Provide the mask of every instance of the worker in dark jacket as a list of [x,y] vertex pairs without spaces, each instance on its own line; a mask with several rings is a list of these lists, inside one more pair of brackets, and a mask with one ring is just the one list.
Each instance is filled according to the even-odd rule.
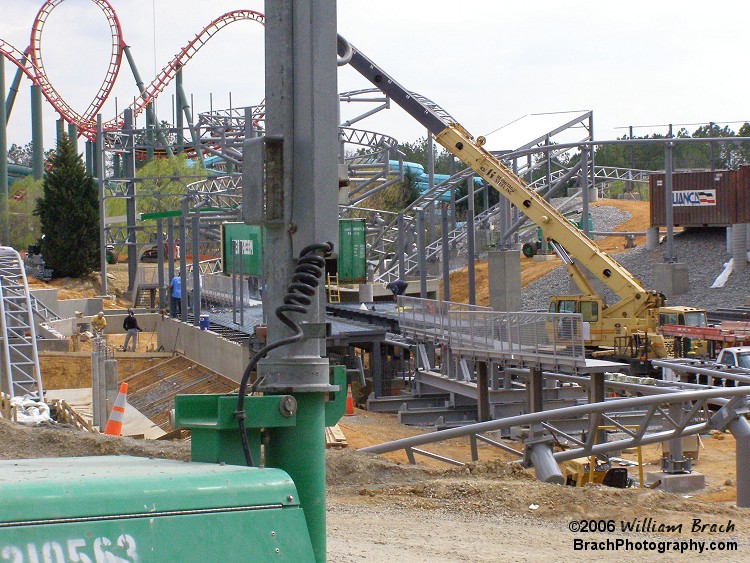
[[127,332],[123,346],[123,351],[126,351],[129,342],[132,337],[132,346],[131,351],[135,352],[138,338],[138,333],[142,330],[139,326],[136,318],[132,309],[128,309],[128,313],[123,322],[123,329]]
[[384,286],[393,293],[394,297],[404,294],[408,286],[408,282],[401,279],[397,279],[389,283]]

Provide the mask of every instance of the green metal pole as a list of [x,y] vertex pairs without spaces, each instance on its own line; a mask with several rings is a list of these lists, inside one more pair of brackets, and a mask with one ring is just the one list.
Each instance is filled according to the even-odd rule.
[[63,119],[59,118],[56,122],[56,138],[58,145],[65,132],[65,124]]
[[154,114],[153,110],[152,103],[149,103],[147,112],[146,113],[146,163],[152,162],[154,158],[154,122],[153,118]]
[[36,180],[42,180],[44,172],[44,157],[43,134],[42,105],[42,94],[41,87],[37,85],[31,85],[31,109],[32,131],[32,162],[33,178]]
[[[146,106],[147,116],[151,119],[158,139],[164,147],[168,156],[173,157],[173,152],[162,130],[151,103]],[[124,46],[123,50],[137,85],[142,97],[146,100],[146,89],[138,70],[131,52],[128,46]]]
[[269,442],[266,448],[266,466],[282,469],[290,475],[298,490],[300,505],[303,508],[316,561],[326,561],[326,515],[325,492],[325,393],[297,393],[293,394],[297,401],[297,422],[295,427],[269,429]]
[[95,151],[93,142],[87,140],[85,143],[85,159],[86,173],[93,177],[95,169],[94,154]]
[[182,69],[181,69],[176,72],[175,83],[176,92],[175,101],[176,105],[175,112],[175,126],[177,130],[176,149],[178,154],[182,153],[184,149],[184,136],[183,131],[184,123],[182,101],[180,94],[182,87],[183,80]]
[[77,139],[78,141],[78,132],[77,125],[73,123],[68,123],[68,136],[71,141],[75,147],[77,153],[78,144]]
[[[21,68],[18,68],[11,85],[5,104],[6,109],[4,113],[6,117],[6,122],[9,120],[20,85],[21,79],[23,75]],[[28,59],[25,54],[22,63],[25,67]],[[4,95],[5,90],[4,87],[0,94],[0,95]]]
[[0,56],[0,226],[0,233],[2,233],[2,244],[6,246],[10,245],[10,229],[8,209],[8,194],[9,190],[8,181],[8,156],[7,135],[6,100],[4,95],[6,90],[5,71],[5,57]]

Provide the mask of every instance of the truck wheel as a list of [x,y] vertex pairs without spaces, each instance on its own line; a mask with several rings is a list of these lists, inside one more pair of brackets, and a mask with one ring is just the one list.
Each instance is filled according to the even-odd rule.
[[522,249],[523,254],[528,258],[533,258],[537,252],[537,250],[536,245],[527,242],[523,244]]

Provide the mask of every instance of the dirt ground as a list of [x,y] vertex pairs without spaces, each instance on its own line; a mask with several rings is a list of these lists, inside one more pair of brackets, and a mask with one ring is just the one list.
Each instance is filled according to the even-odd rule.
[[[339,423],[351,447],[327,452],[328,560],[340,562],[379,561],[572,561],[597,558],[621,561],[672,561],[681,556],[672,552],[658,554],[659,548],[691,548],[682,555],[692,560],[737,561],[750,559],[750,510],[734,507],[734,442],[730,434],[706,437],[696,469],[706,474],[709,485],[704,493],[689,495],[673,495],[650,489],[619,490],[596,486],[577,488],[543,484],[528,471],[503,462],[510,456],[488,445],[480,445],[480,461],[459,469],[424,457],[417,466],[407,465],[404,455],[375,456],[358,452],[356,448],[424,431],[399,425],[393,415],[355,410],[355,415],[346,417]],[[68,427],[26,427],[0,420],[0,459],[59,456],[128,455],[188,459],[190,443],[136,440],[87,434]],[[631,541],[631,550],[620,549],[606,553],[574,550],[574,541]],[[469,445],[460,439],[426,449],[468,463]],[[682,530],[669,533],[622,531],[620,522],[682,525]],[[614,521],[614,532],[574,533],[570,528],[582,520]],[[698,553],[699,544],[679,543],[691,541],[737,541],[737,551],[715,551]],[[732,531],[692,532],[693,521],[733,527]],[[660,452],[656,445],[644,450],[645,462],[657,464]]]
[[[615,207],[631,214],[631,218],[618,226],[615,230],[623,232],[644,231],[650,223],[649,212],[649,202],[625,200],[608,200],[600,201],[590,204],[594,206],[605,205]],[[548,261],[539,262],[523,257],[521,259],[521,285],[524,287],[551,272],[562,264],[561,260],[556,256]],[[450,273],[451,300],[459,302],[468,302],[468,287],[467,268]],[[477,261],[475,267],[475,284],[477,305],[488,305],[488,270],[486,261]],[[624,251],[625,238],[621,236],[611,236],[596,240],[597,245],[606,252],[611,254]],[[635,245],[639,246],[645,243],[645,236],[635,237]]]

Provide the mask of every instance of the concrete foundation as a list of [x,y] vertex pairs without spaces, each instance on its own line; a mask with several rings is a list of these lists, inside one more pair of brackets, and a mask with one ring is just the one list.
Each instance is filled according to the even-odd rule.
[[739,274],[747,267],[748,237],[748,224],[734,224],[731,231],[732,249],[731,254],[733,258],[733,274]]
[[557,255],[553,253],[551,254],[537,254],[532,258],[536,262],[543,262],[551,260],[557,259]]
[[369,303],[373,302],[374,298],[374,284],[359,284],[359,302]]
[[657,488],[666,492],[673,493],[679,493],[698,490],[705,488],[705,477],[702,473],[696,472],[681,474],[670,474],[662,472],[649,472],[646,476],[647,483],[653,483],[657,481],[661,481],[661,483]]
[[651,227],[646,230],[646,244],[647,250],[654,250],[658,247],[659,243],[659,231],[658,227]]
[[520,252],[516,250],[509,250],[505,251],[488,251],[488,282],[489,306],[495,311],[518,311],[522,309],[521,297]]
[[222,338],[217,338],[216,334],[203,330],[196,326],[183,323],[169,317],[162,318],[158,317],[156,324],[158,346],[163,346],[165,351],[180,351],[186,357],[226,377],[239,382],[243,372],[250,359],[249,348]]
[[654,278],[658,285],[657,289],[662,292],[668,297],[683,294],[687,292],[689,288],[689,274],[687,264],[683,263],[657,263],[654,268]]

